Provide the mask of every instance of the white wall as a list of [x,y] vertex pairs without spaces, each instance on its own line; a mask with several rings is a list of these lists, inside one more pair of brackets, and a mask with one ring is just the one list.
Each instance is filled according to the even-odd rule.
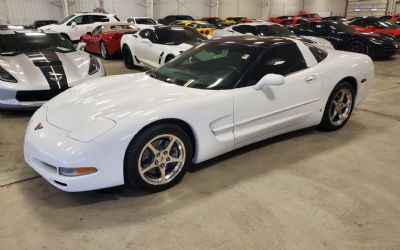
[[33,21],[40,19],[53,19],[58,20],[63,17],[63,11],[61,7],[51,3],[53,1],[47,0],[0,0],[0,24],[16,24],[21,25],[23,24],[28,25],[33,23]]
[[162,18],[168,15],[177,14],[185,14],[193,16],[195,18],[199,18],[205,16],[210,16],[210,0],[155,0],[154,11],[154,17],[158,19],[158,18]]
[[[263,19],[267,19],[272,16],[285,15],[295,14],[302,10],[303,6],[303,0],[220,0],[220,5],[218,15],[219,17],[238,16],[245,16],[250,18]],[[216,15],[216,6],[217,0],[211,0],[212,6],[211,13],[212,17]]]
[[338,15],[342,16],[345,15],[347,1],[345,0],[304,0],[304,11],[323,12],[332,12],[332,15]]

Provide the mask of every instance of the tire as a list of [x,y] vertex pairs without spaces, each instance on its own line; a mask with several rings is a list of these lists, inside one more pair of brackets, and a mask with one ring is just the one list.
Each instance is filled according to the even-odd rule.
[[108,51],[106,45],[102,40],[100,43],[100,49],[101,55],[103,59],[107,59],[106,60],[111,58],[111,56]]
[[337,130],[341,128],[346,124],[350,117],[352,113],[354,107],[355,95],[355,91],[353,87],[350,83],[346,82],[340,82],[333,90],[326,104],[322,120],[318,127],[323,131],[333,131]]
[[125,66],[129,69],[133,69],[137,67],[136,66],[134,62],[133,56],[128,46],[126,45],[124,45],[122,51],[122,55],[124,62]]
[[183,129],[175,125],[169,124],[161,124],[145,129],[132,140],[127,149],[124,161],[124,170],[126,183],[137,187],[148,192],[159,192],[167,189],[179,183],[185,174],[187,169],[191,164],[193,151],[191,139]]
[[171,55],[167,55],[165,60],[164,64],[167,63],[175,58],[175,56]]
[[366,54],[367,54],[368,50],[367,51],[367,46],[362,41],[354,40],[356,41],[351,41],[347,46],[347,50],[351,52]]

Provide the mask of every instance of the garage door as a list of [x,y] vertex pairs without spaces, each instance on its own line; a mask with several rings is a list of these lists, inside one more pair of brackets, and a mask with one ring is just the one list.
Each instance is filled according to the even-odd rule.
[[382,16],[386,14],[387,7],[388,5],[388,1],[386,0],[376,0],[372,1],[358,0],[349,0],[347,4],[347,8],[346,15],[347,17],[366,16]]

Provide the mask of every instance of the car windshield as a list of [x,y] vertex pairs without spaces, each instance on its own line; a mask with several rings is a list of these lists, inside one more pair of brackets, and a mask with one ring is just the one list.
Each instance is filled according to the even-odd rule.
[[151,25],[155,25],[157,24],[153,19],[149,18],[137,18],[136,21],[137,24]]
[[133,29],[133,26],[129,25],[113,25],[109,28],[112,30],[122,30]]
[[214,27],[210,24],[206,23],[189,23],[187,26],[197,29],[204,28],[212,28]]
[[378,28],[385,29],[396,29],[400,28],[398,25],[393,23],[389,21],[377,21],[373,24]]
[[76,15],[71,15],[69,16],[64,18],[58,21],[58,24],[62,24],[66,22],[70,19]]
[[[218,43],[210,42],[198,46],[187,51],[177,58],[154,71],[149,71],[148,74],[152,77],[168,83],[179,85],[185,87],[204,89],[232,89],[243,75],[246,70],[262,52],[263,49],[259,47],[234,44]],[[209,72],[212,68],[212,73]]]
[[338,22],[328,22],[326,23],[330,30],[331,30],[336,33],[353,33],[357,32],[354,28],[348,25]]
[[16,55],[21,53],[41,51],[49,51],[65,53],[71,52],[75,50],[72,44],[66,39],[58,34],[53,34],[35,33],[24,33],[1,35],[0,38],[0,55],[5,56],[11,56]]
[[256,27],[258,31],[259,31],[261,36],[291,36],[294,34],[289,30],[280,25],[257,25]]
[[195,42],[204,41],[205,39],[201,34],[196,31],[191,29],[192,28],[178,27],[172,27],[170,28],[159,28],[155,29],[155,32],[157,37],[158,43],[162,44],[171,45],[178,45],[184,43],[188,43]]

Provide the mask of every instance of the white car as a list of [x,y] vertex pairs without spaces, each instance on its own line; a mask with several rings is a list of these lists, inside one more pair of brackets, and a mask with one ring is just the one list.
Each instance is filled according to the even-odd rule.
[[287,37],[291,37],[302,40],[303,42],[307,42],[312,44],[322,49],[329,50],[333,50],[335,49],[331,43],[327,40],[322,38],[310,36],[298,36],[294,35],[291,31],[282,26],[282,25],[270,22],[255,22],[251,23],[247,23],[239,24],[227,27],[225,29],[217,30],[213,33],[213,38],[227,36],[249,35],[260,36],[272,36]]
[[149,68],[157,68],[169,61],[178,56],[183,52],[191,48],[196,44],[205,40],[205,37],[195,30],[189,27],[177,26],[153,26],[141,30],[134,34],[124,34],[121,40],[121,46],[122,56],[126,67],[131,69],[137,66],[143,66]]
[[158,24],[155,20],[149,17],[129,17],[128,19],[127,17],[127,22],[131,23],[138,29],[142,29],[150,27]]
[[26,130],[24,152],[27,163],[53,185],[65,191],[83,191],[103,188],[130,183],[150,192],[163,190],[178,183],[192,163],[199,163],[243,146],[291,131],[317,125],[323,130],[330,131],[340,129],[348,121],[354,107],[363,101],[374,78],[374,67],[371,59],[366,55],[333,50],[325,51],[295,39],[288,38],[240,36],[210,40],[183,54],[160,68],[143,73],[112,76],[85,83],[61,94],[35,112]]
[[93,56],[83,51],[76,50],[68,40],[56,33],[46,33],[26,30],[16,31],[7,30],[9,31],[0,31],[0,108],[11,108],[38,107],[51,98],[72,86],[74,86],[84,81],[104,76],[104,69],[100,60]]
[[57,24],[53,24],[40,27],[38,30],[49,30],[53,31],[58,32],[68,39],[72,42],[75,43],[79,42],[81,36],[87,33],[92,31],[96,27],[97,27],[99,23],[106,22],[118,22],[119,20],[116,16],[112,14],[98,13],[89,13],[83,12],[85,13],[77,13],[73,15],[67,17],[63,19]]

